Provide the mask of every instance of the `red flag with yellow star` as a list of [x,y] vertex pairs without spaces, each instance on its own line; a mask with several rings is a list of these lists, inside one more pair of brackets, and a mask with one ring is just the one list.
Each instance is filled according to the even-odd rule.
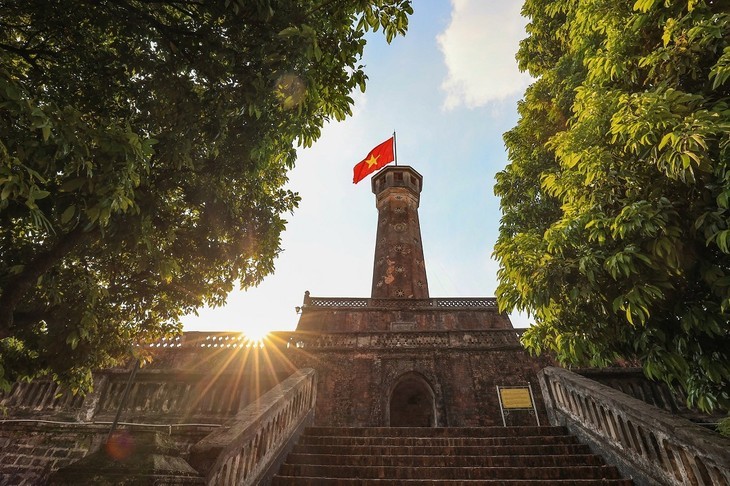
[[366,157],[354,167],[354,174],[353,183],[357,183],[368,175],[378,170],[394,160],[394,137],[392,137],[378,145],[368,153]]

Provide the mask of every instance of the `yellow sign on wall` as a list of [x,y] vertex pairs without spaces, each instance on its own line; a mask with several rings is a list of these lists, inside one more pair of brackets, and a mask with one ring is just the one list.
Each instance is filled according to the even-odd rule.
[[504,409],[532,409],[532,402],[529,390],[526,388],[499,388],[501,402]]

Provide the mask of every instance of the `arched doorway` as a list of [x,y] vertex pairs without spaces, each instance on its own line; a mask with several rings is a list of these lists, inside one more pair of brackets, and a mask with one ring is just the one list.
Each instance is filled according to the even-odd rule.
[[391,393],[389,407],[389,425],[393,427],[432,427],[436,425],[435,397],[432,389],[424,377],[416,373],[409,373],[400,378]]

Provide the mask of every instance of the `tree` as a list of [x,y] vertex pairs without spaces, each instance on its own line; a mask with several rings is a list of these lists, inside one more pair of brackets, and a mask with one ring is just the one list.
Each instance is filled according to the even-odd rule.
[[298,195],[283,188],[296,157],[295,145],[310,146],[327,120],[341,120],[351,113],[353,88],[365,89],[366,76],[360,63],[367,31],[382,28],[388,41],[406,32],[411,0],[290,0],[50,1],[0,0],[0,297],[0,385],[45,373],[80,390],[88,388],[91,368],[109,365],[129,353],[130,345],[180,331],[179,318],[201,306],[222,304],[236,281],[248,288],[272,272],[285,222],[283,215],[297,207]]
[[503,215],[495,254],[500,261],[498,297],[502,310],[528,310],[536,322],[524,335],[523,342],[532,352],[553,352],[562,363],[602,366],[621,358],[640,362],[646,375],[685,391],[690,404],[705,410],[730,408],[730,106],[730,16],[722,2],[714,0],[616,2],[609,0],[527,0],[522,12],[531,19],[517,57],[521,68],[536,77],[519,105],[520,121],[504,136],[511,163],[498,175],[495,191],[501,198]]

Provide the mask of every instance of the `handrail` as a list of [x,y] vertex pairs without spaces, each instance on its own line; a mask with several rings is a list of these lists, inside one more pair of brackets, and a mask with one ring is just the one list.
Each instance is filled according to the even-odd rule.
[[189,462],[205,477],[207,484],[226,486],[259,484],[272,462],[276,460],[294,432],[300,429],[302,424],[313,416],[316,399],[316,378],[315,371],[311,369],[301,369],[244,409],[232,420],[197,443],[191,450]]
[[629,471],[637,484],[697,485],[701,486],[730,485],[730,440],[683,419],[582,376],[561,368],[548,367],[538,373],[548,414],[553,425],[567,425],[573,432],[592,443],[598,449],[621,462],[620,466]]

